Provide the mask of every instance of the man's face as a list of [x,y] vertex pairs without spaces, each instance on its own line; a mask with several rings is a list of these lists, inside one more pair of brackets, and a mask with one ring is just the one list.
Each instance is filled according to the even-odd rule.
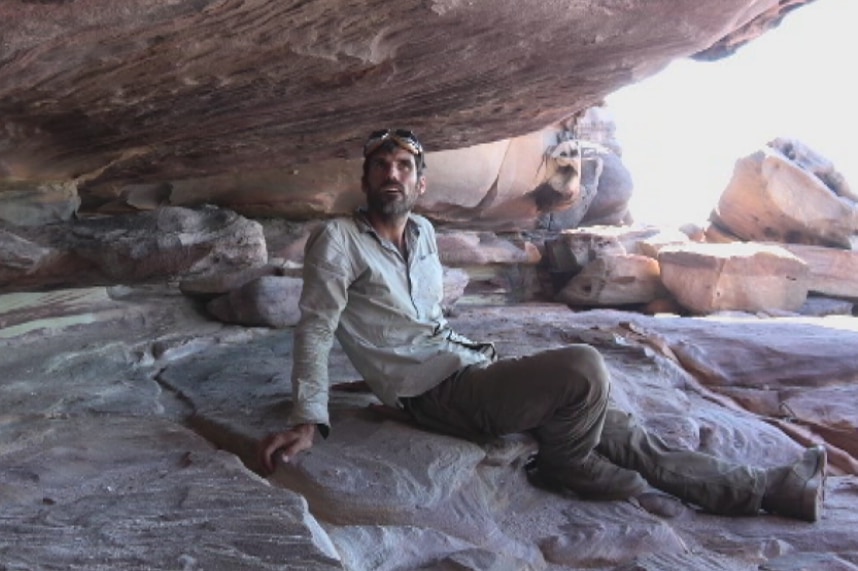
[[367,196],[367,206],[370,211],[387,218],[399,217],[409,213],[425,190],[425,178],[417,175],[415,157],[405,149],[398,147],[389,152],[379,150],[367,158],[367,170],[362,182],[362,187]]

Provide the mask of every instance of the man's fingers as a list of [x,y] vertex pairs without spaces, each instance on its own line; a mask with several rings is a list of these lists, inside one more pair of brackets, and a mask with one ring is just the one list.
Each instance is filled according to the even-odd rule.
[[[287,463],[296,455],[312,446],[313,427],[311,425],[298,425],[300,426],[284,432],[270,434],[259,443],[259,461],[266,474],[272,473],[275,469],[277,460]],[[310,426],[309,430],[304,427]]]
[[261,449],[260,460],[267,474],[273,473],[275,466],[275,456],[282,450],[286,448],[287,443],[283,433],[270,435],[263,441]]

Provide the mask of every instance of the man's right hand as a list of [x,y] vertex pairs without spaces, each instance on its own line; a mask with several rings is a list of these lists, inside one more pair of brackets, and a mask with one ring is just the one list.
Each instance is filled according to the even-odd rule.
[[288,462],[297,454],[312,447],[316,426],[312,424],[300,424],[286,431],[269,434],[258,445],[258,458],[265,475],[273,474],[278,456],[284,462]]

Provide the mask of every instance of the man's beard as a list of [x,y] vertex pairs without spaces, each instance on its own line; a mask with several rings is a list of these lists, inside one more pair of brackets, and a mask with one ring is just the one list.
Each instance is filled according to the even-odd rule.
[[367,196],[367,206],[370,211],[388,219],[398,218],[406,215],[411,212],[417,201],[418,197],[417,193],[407,193],[404,188],[400,187],[402,192],[398,195],[389,196],[384,192],[370,192]]

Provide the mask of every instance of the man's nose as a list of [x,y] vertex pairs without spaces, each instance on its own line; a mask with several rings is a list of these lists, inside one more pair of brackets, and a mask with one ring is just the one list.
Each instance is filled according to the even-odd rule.
[[401,174],[401,170],[398,165],[394,163],[389,163],[391,164],[386,165],[385,172],[386,177],[390,179],[397,180],[399,179]]

